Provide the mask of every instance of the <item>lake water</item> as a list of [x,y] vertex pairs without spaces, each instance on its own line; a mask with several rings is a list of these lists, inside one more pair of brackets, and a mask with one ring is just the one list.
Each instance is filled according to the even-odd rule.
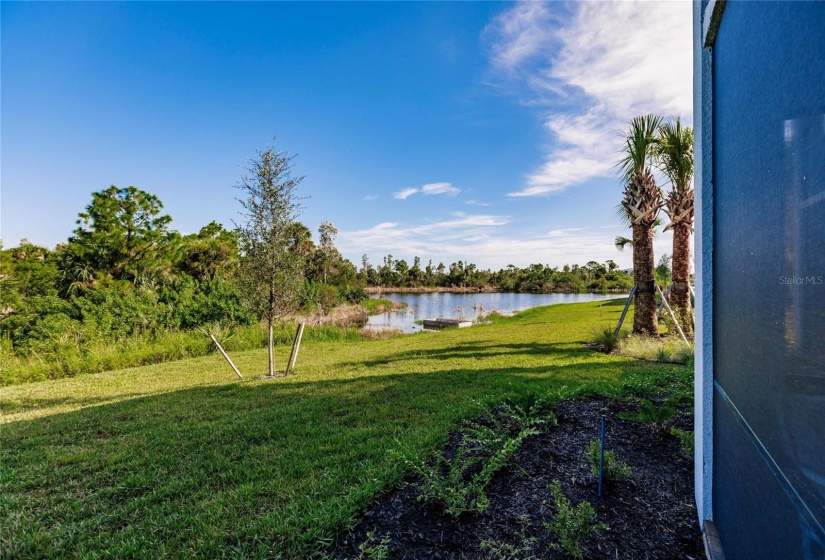
[[533,307],[555,304],[587,302],[626,298],[627,294],[571,294],[491,293],[390,293],[376,294],[372,296],[407,303],[407,308],[370,316],[367,321],[366,328],[379,330],[390,329],[400,330],[404,332],[417,332],[424,328],[415,321],[440,318],[465,319],[475,321],[482,315],[495,311],[505,315]]

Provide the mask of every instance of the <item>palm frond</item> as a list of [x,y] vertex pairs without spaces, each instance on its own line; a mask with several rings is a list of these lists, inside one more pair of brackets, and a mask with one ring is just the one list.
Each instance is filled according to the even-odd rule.
[[654,148],[658,142],[657,133],[662,123],[662,117],[651,114],[634,117],[630,121],[625,136],[624,157],[616,164],[624,181],[629,181],[633,175],[640,172],[647,167],[648,161],[653,155]]
[[622,236],[617,236],[614,241],[614,244],[617,250],[622,251],[628,246],[633,246],[632,239],[627,238]]
[[694,173],[693,128],[681,125],[680,117],[676,116],[669,122],[661,123],[658,127],[658,141],[653,149],[655,166],[667,176],[674,189],[681,192],[688,190]]

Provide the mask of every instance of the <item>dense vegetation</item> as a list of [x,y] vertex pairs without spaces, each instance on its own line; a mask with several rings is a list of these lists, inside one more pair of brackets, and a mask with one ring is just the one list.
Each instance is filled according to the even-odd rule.
[[422,268],[420,258],[416,256],[411,267],[404,259],[394,260],[392,255],[384,256],[383,263],[375,268],[364,255],[357,277],[370,286],[378,286],[386,288],[472,288],[519,292],[582,292],[627,291],[633,286],[632,276],[620,270],[615,262],[609,260],[604,264],[592,261],[583,266],[575,265],[559,268],[535,263],[523,269],[512,265],[498,271],[479,270],[475,264],[459,261],[447,267],[441,263],[434,267],[432,261]]
[[[595,325],[614,325],[623,305],[622,300],[535,308],[512,318],[495,318],[491,325],[375,341],[340,343],[308,342],[301,354],[300,375],[273,381],[238,380],[218,355],[126,370],[6,387],[3,391],[3,445],[0,449],[0,556],[11,558],[321,558],[335,534],[354,523],[359,512],[408,473],[404,465],[443,447],[450,429],[507,397],[526,408],[540,396],[554,400],[590,394],[660,400],[664,391],[673,395],[673,402],[690,403],[692,374],[687,366],[647,362],[591,351],[582,345]],[[266,369],[266,351],[236,352],[235,359],[242,371]],[[283,346],[276,351],[281,362],[289,350]]]
[[[121,188],[114,186],[92,195],[92,201],[80,215],[73,236],[53,249],[37,246],[23,239],[18,246],[0,251],[0,349],[3,361],[2,384],[73,375],[202,355],[212,351],[209,341],[198,328],[221,326],[231,336],[226,342],[231,350],[255,349],[266,343],[266,334],[257,326],[261,316],[242,289],[244,253],[240,249],[238,233],[212,221],[197,233],[185,235],[170,228],[171,217],[162,213],[162,202],[155,196],[133,187]],[[421,267],[418,256],[411,267],[389,255],[377,269],[364,259],[360,271],[335,247],[335,228],[329,221],[321,224],[317,246],[308,227],[296,221],[289,228],[289,250],[299,263],[301,283],[297,293],[298,311],[327,310],[342,303],[361,303],[366,297],[366,286],[401,287],[468,287],[515,291],[571,291],[628,289],[633,281],[611,261],[557,269],[538,264],[522,269],[512,266],[497,272],[478,270],[475,265],[462,262]],[[287,342],[287,332],[276,332],[275,338]]]

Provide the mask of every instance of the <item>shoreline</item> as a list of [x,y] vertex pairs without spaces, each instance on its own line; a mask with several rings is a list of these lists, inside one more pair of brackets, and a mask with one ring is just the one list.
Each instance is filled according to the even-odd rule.
[[340,305],[334,308],[328,313],[316,310],[306,315],[295,315],[291,316],[292,319],[302,322],[308,326],[313,326],[332,325],[341,327],[362,328],[366,323],[369,316],[405,308],[408,305],[398,302],[392,302],[391,306],[378,305],[375,309],[371,310],[359,304],[355,305]]
[[483,288],[471,287],[452,287],[448,288],[444,287],[388,287],[372,286],[363,289],[369,294],[395,293],[501,293],[503,290],[487,287]]
[[371,295],[379,294],[406,293],[495,293],[538,294],[608,294],[627,295],[630,289],[613,289],[601,291],[583,291],[563,290],[530,292],[508,291],[490,287],[479,288],[475,287],[453,287],[449,288],[443,287],[377,287],[373,286],[364,288],[365,292]]

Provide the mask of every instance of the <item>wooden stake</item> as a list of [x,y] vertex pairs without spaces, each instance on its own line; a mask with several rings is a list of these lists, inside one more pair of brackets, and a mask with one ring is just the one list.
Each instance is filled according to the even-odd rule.
[[[658,317],[661,317],[661,313],[663,305],[664,299],[660,302],[660,303],[658,307],[658,312],[657,310]],[[672,285],[671,283],[667,288],[664,294],[666,298],[669,293],[671,289]]]
[[218,349],[237,375],[238,377],[242,379],[242,376],[240,372],[214,336],[210,333],[209,335],[211,339]]
[[665,306],[674,322],[681,336],[685,342],[689,344],[689,342],[682,329],[676,317],[671,308],[667,302],[661,289],[657,284],[656,286],[661,296]]
[[296,333],[287,367],[284,375],[290,374],[295,365],[297,361],[297,357],[304,330],[304,323],[299,323]]
[[630,304],[633,298],[636,291],[636,285],[634,285],[629,295],[624,308],[613,335],[613,339],[616,340],[618,336],[619,332],[624,320]]

